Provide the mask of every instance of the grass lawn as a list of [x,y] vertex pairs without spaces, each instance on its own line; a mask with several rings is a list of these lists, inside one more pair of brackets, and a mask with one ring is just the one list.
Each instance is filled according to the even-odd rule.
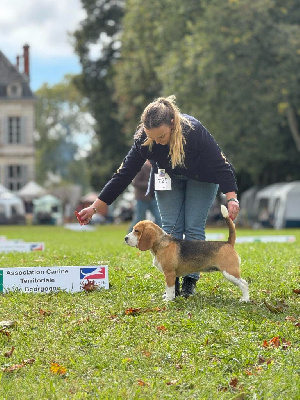
[[[299,298],[300,236],[300,230],[272,231],[253,231],[237,230],[237,235],[281,234],[296,235],[296,243],[237,243],[236,248],[242,259],[242,276],[249,282],[251,303],[239,303],[240,291],[218,273],[203,274],[197,286],[197,295],[187,300],[180,298],[168,303],[163,302],[164,283],[163,276],[152,264],[151,252],[141,252],[124,244],[127,225],[115,226],[99,226],[95,232],[76,232],[59,227],[0,227],[0,234],[10,239],[45,242],[45,251],[32,253],[0,253],[0,267],[90,265],[109,264],[110,289],[92,292],[41,294],[27,294],[15,292],[0,295],[0,322],[6,320],[17,321],[14,326],[0,330],[0,399],[226,399],[263,399],[290,400],[299,399],[300,387],[299,343],[300,339]],[[224,229],[209,229],[208,232],[228,232]],[[13,346],[15,350],[8,356]]]

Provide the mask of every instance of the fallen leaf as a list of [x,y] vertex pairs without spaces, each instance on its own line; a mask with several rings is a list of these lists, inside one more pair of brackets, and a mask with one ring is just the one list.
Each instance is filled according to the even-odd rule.
[[266,348],[270,347],[269,346],[269,342],[266,340],[264,340],[262,346]]
[[25,360],[20,364],[15,364],[11,366],[4,368],[3,367],[3,372],[12,372],[20,369],[29,364],[33,364],[35,361],[35,359],[27,359],[29,360]]
[[280,339],[277,335],[276,337],[272,338],[269,343],[274,347],[277,348],[280,346]]
[[39,313],[40,315],[45,316],[49,316],[53,313],[50,311],[48,311],[41,309],[40,308]]
[[140,379],[137,380],[137,381],[140,386],[149,386],[149,384]]
[[24,367],[26,365],[22,364],[17,364],[7,367],[6,366],[3,370],[3,372],[12,372],[19,369]]
[[293,289],[293,292],[297,294],[300,294],[300,289]]
[[93,280],[91,281],[87,280],[87,282],[83,284],[82,283],[82,288],[84,291],[91,292],[97,290],[99,287],[99,285],[95,284],[95,281]]
[[16,347],[12,346],[11,350],[5,353],[4,352],[4,357],[8,357],[7,358],[11,357],[14,351],[15,348]]
[[140,313],[141,313],[141,308],[129,308],[125,310],[125,315],[136,315]]
[[172,380],[170,381],[169,381],[165,384],[169,386],[172,385],[176,385],[178,382],[178,380]]
[[22,363],[25,365],[29,365],[34,363],[36,361],[34,360],[36,359],[33,358],[24,360],[23,361]]
[[273,337],[270,341],[264,340],[262,346],[266,348],[270,347],[279,348],[282,343],[282,348],[285,349],[290,346],[291,346],[291,342],[286,340],[285,338],[282,338],[280,342],[280,337],[276,336],[277,337]]
[[166,307],[158,308],[160,307],[150,308],[143,309],[141,308],[136,308],[130,307],[132,308],[127,308],[125,311],[125,315],[132,315],[134,316],[140,314],[151,312],[162,312],[166,310]]
[[144,351],[146,350],[142,351],[142,354],[146,357],[150,357],[152,353],[148,351]]
[[7,336],[9,339],[11,335],[11,333],[10,332],[4,329],[0,329],[0,334]]
[[230,386],[234,388],[236,388],[238,381],[239,380],[235,377],[234,379],[233,377],[229,383]]
[[53,374],[61,375],[65,375],[67,371],[67,368],[58,364],[59,363],[51,363],[50,370]]
[[165,326],[161,325],[163,326],[157,326],[157,331],[160,331],[165,332],[166,330]]

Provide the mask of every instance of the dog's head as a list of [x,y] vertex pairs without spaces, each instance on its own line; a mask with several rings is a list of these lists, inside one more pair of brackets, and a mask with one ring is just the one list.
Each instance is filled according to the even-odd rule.
[[125,238],[125,242],[130,246],[134,247],[138,247],[138,249],[142,251],[146,251],[152,248],[155,242],[157,242],[162,232],[161,228],[151,221],[145,220],[139,222],[134,226],[132,230]]

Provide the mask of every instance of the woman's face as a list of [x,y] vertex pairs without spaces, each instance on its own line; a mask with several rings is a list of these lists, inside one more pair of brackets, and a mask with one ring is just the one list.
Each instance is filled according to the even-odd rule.
[[169,144],[170,140],[172,127],[164,124],[157,128],[148,129],[144,128],[144,130],[148,138],[152,139],[154,142],[161,145],[165,145]]

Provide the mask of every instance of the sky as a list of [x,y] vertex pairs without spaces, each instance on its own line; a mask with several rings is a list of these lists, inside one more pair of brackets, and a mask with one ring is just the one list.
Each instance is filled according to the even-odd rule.
[[73,49],[72,40],[68,34],[78,28],[80,23],[85,17],[85,11],[81,8],[81,0],[1,0],[0,23],[0,49],[5,56],[14,64],[16,63],[16,55],[23,55],[23,45],[27,43],[30,47],[30,87],[34,91],[40,88],[44,82],[51,86],[62,81],[65,74],[75,74],[81,71],[79,60]]

